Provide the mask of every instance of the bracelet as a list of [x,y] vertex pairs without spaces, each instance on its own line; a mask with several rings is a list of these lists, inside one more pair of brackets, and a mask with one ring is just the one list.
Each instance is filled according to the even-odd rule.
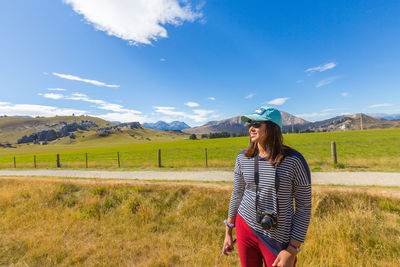
[[234,228],[235,226],[235,224],[234,223],[230,223],[225,219],[224,221],[225,225],[231,228]]
[[295,249],[297,252],[298,254],[301,250],[300,247],[296,247],[296,246],[290,243],[289,242],[289,246]]

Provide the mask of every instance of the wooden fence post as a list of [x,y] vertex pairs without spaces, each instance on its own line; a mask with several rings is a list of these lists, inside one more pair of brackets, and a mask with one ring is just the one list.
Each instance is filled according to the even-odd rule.
[[34,155],[34,168],[36,168],[37,167],[36,162],[36,155]]
[[88,154],[86,151],[85,156],[85,167],[88,168]]
[[118,168],[120,168],[120,156],[119,152],[117,152],[118,164]]
[[14,168],[16,168],[16,159],[15,155],[13,159],[14,163]]
[[336,148],[336,144],[333,140],[331,143],[331,153],[334,165],[335,164],[337,164],[337,155]]
[[160,169],[162,165],[161,164],[161,149],[158,149],[158,166]]
[[207,152],[207,148],[205,148],[205,159],[206,169],[208,166],[208,159]]
[[57,168],[60,168],[61,167],[59,154],[57,154]]

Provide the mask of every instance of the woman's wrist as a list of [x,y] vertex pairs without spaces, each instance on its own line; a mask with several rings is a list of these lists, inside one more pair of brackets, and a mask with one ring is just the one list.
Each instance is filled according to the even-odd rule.
[[224,224],[226,225],[226,234],[232,235],[232,231],[235,226],[235,218],[228,217],[228,218],[224,220]]
[[233,228],[227,227],[226,228],[226,232],[225,230],[226,234],[231,235],[232,235],[232,232]]
[[233,222],[229,222],[228,220],[224,220],[224,222],[227,227],[234,228],[235,227],[235,223]]
[[286,248],[286,251],[292,255],[292,256],[296,256],[298,253],[298,251],[294,248],[290,246]]

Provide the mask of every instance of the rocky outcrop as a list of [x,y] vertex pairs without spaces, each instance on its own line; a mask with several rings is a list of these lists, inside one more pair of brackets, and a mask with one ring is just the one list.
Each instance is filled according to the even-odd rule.
[[23,143],[25,143],[36,142],[34,141],[38,139],[38,134],[36,133],[34,133],[28,136],[26,136],[26,135],[19,139],[18,140],[17,144]]
[[0,143],[0,147],[7,148],[15,148],[17,147],[13,146],[9,143]]
[[98,127],[97,123],[87,120],[83,120],[79,123],[75,122],[68,124],[65,122],[59,122],[62,126],[57,132],[55,129],[45,130],[39,132],[24,136],[17,141],[18,144],[29,143],[33,142],[35,144],[53,141],[59,138],[70,136],[71,138],[75,138],[76,136],[71,137],[71,133],[81,130],[88,130],[93,127]]
[[143,129],[140,123],[138,122],[132,122],[130,123],[121,123],[117,125],[101,128],[97,129],[96,132],[98,132],[98,136],[102,137],[106,137],[112,134],[113,132],[117,131],[121,132],[123,128],[124,129]]
[[132,122],[130,123],[123,123],[113,126],[106,127],[97,129],[96,131],[99,132],[103,132],[107,131],[116,130],[120,131],[120,130],[128,128],[129,129],[143,129],[140,123],[138,122]]

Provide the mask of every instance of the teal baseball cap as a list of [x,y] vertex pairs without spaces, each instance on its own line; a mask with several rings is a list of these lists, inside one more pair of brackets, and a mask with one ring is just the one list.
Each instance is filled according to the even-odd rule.
[[244,122],[257,121],[269,121],[273,122],[279,126],[282,130],[282,119],[281,114],[279,110],[273,107],[269,106],[262,106],[251,114],[249,115],[245,115],[241,116],[241,120]]

